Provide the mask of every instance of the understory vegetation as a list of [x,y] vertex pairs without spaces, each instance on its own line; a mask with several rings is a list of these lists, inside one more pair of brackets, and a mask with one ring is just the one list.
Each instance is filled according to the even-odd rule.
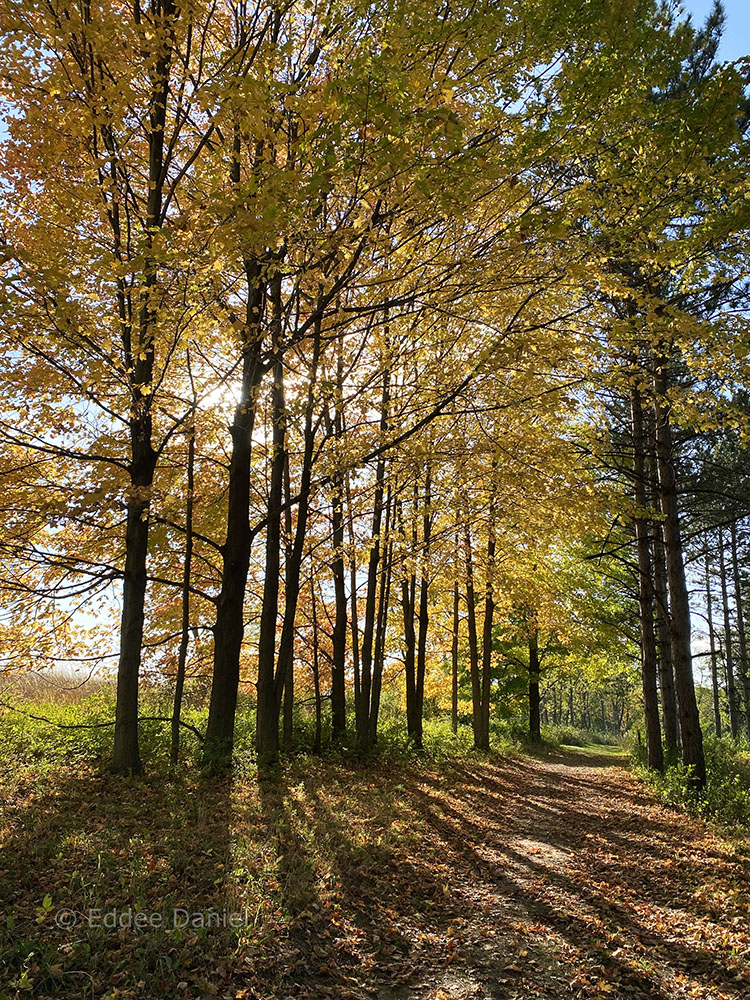
[[741,837],[748,838],[750,823],[750,744],[746,742],[738,744],[730,738],[707,737],[705,744],[707,778],[705,788],[697,793],[689,770],[680,760],[668,765],[663,773],[655,772],[645,767],[645,755],[642,750],[634,754],[640,776],[655,787],[665,803],[717,821],[722,825],[734,829]]

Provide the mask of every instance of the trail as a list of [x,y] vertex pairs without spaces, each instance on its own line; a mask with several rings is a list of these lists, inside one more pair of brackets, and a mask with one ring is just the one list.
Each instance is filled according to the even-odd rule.
[[381,1000],[471,998],[583,998],[603,996],[643,998],[700,998],[746,1000],[750,996],[749,879],[745,857],[701,822],[656,804],[647,789],[611,758],[570,754],[545,760],[523,759],[468,769],[453,788],[440,790],[424,782],[417,792],[429,806],[432,846],[453,863],[445,891],[455,900],[453,958],[441,969],[436,962],[422,961],[416,981],[379,992]]
[[[642,1000],[748,1000],[750,996],[750,879],[747,847],[723,838],[705,823],[660,805],[618,758],[570,752],[560,756],[446,760],[337,761],[298,756],[266,782],[251,771],[219,784],[199,776],[171,783],[158,776],[131,786],[80,765],[6,775],[0,826],[0,992],[28,966],[35,987],[13,987],[5,996],[80,1000],[80,978],[88,981],[92,1000],[207,1000],[583,1000],[607,997]],[[82,916],[92,908],[113,907],[168,912],[169,906],[251,912],[247,931],[176,935],[167,927],[111,932],[87,926]],[[43,910],[45,895],[79,919],[72,931]]]

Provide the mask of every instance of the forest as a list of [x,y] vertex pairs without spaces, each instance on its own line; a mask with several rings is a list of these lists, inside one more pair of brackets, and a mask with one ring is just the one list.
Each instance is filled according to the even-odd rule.
[[0,997],[408,1000],[635,997],[740,1000],[750,994],[750,61],[719,56],[727,15],[718,1],[702,21],[671,0],[0,0]]

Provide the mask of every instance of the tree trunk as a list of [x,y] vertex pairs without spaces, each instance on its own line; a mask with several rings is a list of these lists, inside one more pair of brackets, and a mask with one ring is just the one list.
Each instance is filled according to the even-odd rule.
[[485,751],[490,749],[489,727],[492,657],[492,635],[495,608],[494,593],[495,530],[494,517],[494,491],[490,504],[487,549],[487,563],[485,589],[485,600],[482,643],[481,714],[481,740],[479,748]]
[[654,628],[653,579],[648,533],[648,523],[645,513],[648,503],[646,487],[646,443],[641,393],[635,385],[631,389],[631,415],[633,447],[634,492],[636,508],[635,526],[638,568],[638,594],[641,646],[641,666],[647,746],[647,762],[650,769],[663,772],[664,763],[659,714],[657,679],[657,652]]
[[464,547],[466,574],[466,592],[469,645],[470,673],[472,689],[472,722],[475,748],[481,748],[482,744],[481,717],[481,690],[479,666],[479,654],[476,615],[476,604],[473,573],[472,544],[470,529],[467,515],[464,531]]
[[[283,657],[284,666],[281,676],[283,686],[282,723],[282,749],[289,751],[293,745],[294,723],[295,684],[293,645],[294,625],[296,618],[296,605],[300,586],[298,569],[297,576],[297,594],[294,599],[294,612],[291,617],[291,628],[292,641],[287,655]],[[284,551],[285,608],[282,616],[283,630],[287,627],[287,608],[290,602],[290,581],[294,574],[293,559],[292,489],[291,484],[290,456],[288,448],[285,448],[284,482],[283,489]],[[277,666],[278,671],[282,661],[282,649],[284,645],[283,638],[280,643]]]
[[127,504],[124,574],[112,768],[119,773],[141,774],[142,770],[138,738],[138,695],[147,575],[150,495],[157,457],[152,445],[152,424],[151,405],[155,355],[154,332],[156,317],[154,302],[158,279],[158,267],[153,255],[154,234],[163,225],[164,136],[174,42],[173,20],[179,13],[171,0],[165,0],[162,11],[167,27],[163,47],[154,60],[151,81],[148,140],[149,159],[144,258],[136,343],[132,343],[132,324],[123,324],[123,341],[132,407],[129,425],[131,446],[130,489]]
[[682,746],[682,761],[691,771],[691,785],[699,790],[705,786],[706,774],[702,734],[697,706],[692,668],[690,608],[685,576],[677,492],[675,479],[673,446],[671,433],[669,405],[666,393],[666,383],[663,368],[659,368],[654,376],[656,434],[660,497],[669,590],[671,644]]
[[[374,639],[375,635],[381,542],[380,534],[382,525],[385,475],[385,459],[382,453],[377,458],[371,543],[368,567],[365,615],[360,664],[360,696],[356,706],[357,739],[361,751],[366,752],[370,744],[370,725]],[[388,429],[388,414],[390,399],[390,371],[384,366],[381,405],[380,429],[383,439]]]
[[315,720],[315,733],[313,751],[317,755],[321,752],[322,738],[322,705],[320,683],[319,654],[319,639],[316,596],[314,579],[310,579],[311,592],[312,614],[313,646],[313,661],[312,665],[314,688]]
[[529,729],[531,741],[535,743],[541,743],[540,706],[539,687],[540,667],[538,645],[538,634],[535,629],[529,636]]
[[182,585],[182,610],[181,635],[174,692],[171,731],[170,763],[172,767],[176,767],[179,758],[181,713],[189,638],[190,606],[190,587],[193,544],[194,469],[195,459],[195,398],[188,431],[187,486],[187,493],[185,523],[185,549]]
[[732,522],[731,531],[732,560],[739,647],[739,667],[743,696],[745,721],[748,737],[750,737],[750,678],[748,674],[748,655],[740,573],[738,555],[736,522]]
[[126,774],[142,774],[138,737],[138,695],[141,652],[143,639],[149,524],[149,494],[153,478],[155,457],[151,444],[151,416],[147,414],[131,421],[133,460],[131,467],[131,497],[127,505],[126,548],[116,702],[116,718],[112,767],[115,772]]
[[[670,637],[667,575],[662,523],[652,519],[650,526],[653,542],[652,552],[654,589],[654,608],[657,646],[659,687],[661,694],[661,703],[665,753],[670,763],[676,762],[679,749],[679,728]],[[644,413],[644,423],[647,429],[647,442],[649,447],[650,491],[651,501],[655,510],[660,510],[657,449],[654,415],[650,410]]]
[[414,574],[403,577],[401,585],[402,597],[402,609],[404,632],[404,665],[406,692],[407,733],[410,740],[415,740],[417,726],[416,717],[416,645],[414,597],[416,581]]
[[385,647],[392,575],[393,557],[393,547],[390,537],[391,507],[390,495],[386,501],[384,538],[385,536],[385,546],[381,568],[381,576],[374,647],[373,674],[369,715],[369,745],[374,746],[377,741],[377,734],[385,653]]
[[729,707],[730,726],[732,737],[738,739],[740,727],[734,669],[731,628],[724,547],[725,543],[723,533],[720,528],[719,535],[720,578],[724,627],[724,654],[727,683],[727,692]]
[[244,628],[244,603],[252,539],[249,520],[252,438],[256,412],[257,395],[263,376],[261,361],[261,321],[264,297],[264,287],[259,263],[247,261],[245,271],[248,296],[242,358],[242,379],[239,399],[234,411],[231,432],[232,445],[229,473],[226,538],[222,550],[221,584],[214,627],[214,651],[212,685],[203,759],[204,765],[221,769],[229,764],[233,747],[235,718],[240,672],[240,657]]
[[[333,571],[335,600],[335,618],[332,641],[331,697],[332,729],[334,741],[340,740],[346,732],[346,698],[345,683],[347,616],[347,602],[345,584],[344,541],[344,476],[338,469],[333,480],[332,515]],[[343,436],[343,364],[341,352],[341,340],[338,344],[336,400],[333,424],[335,441],[340,442]],[[353,593],[353,604],[356,608],[356,595]]]
[[354,517],[348,471],[345,477],[346,496],[349,513],[348,521],[351,552],[350,569],[350,593],[351,615],[352,651],[355,716],[361,701],[361,680],[359,626],[358,609],[357,578],[356,537],[354,526]]
[[[285,595],[282,630],[279,647],[275,678],[275,685],[285,685],[284,720],[284,738],[286,747],[292,743],[294,672],[294,640],[296,616],[301,586],[301,574],[309,511],[315,432],[313,420],[314,410],[314,392],[317,381],[317,372],[320,350],[320,318],[314,323],[313,348],[304,419],[303,450],[297,519],[293,542],[287,560],[285,579]],[[288,505],[287,515],[291,524],[291,512]],[[286,468],[288,468],[288,453],[284,447],[286,454]],[[283,430],[287,430],[284,419]]]
[[709,639],[712,682],[713,704],[715,731],[717,737],[721,737],[723,728],[720,707],[720,698],[717,663],[717,655],[713,622],[713,605],[710,574],[709,549],[707,544],[705,556],[706,598],[707,606],[707,620]]
[[676,760],[679,749],[679,729],[670,638],[666,566],[661,524],[654,522],[652,528],[654,539],[654,552],[655,613],[660,686],[662,705],[662,720],[664,732],[664,747],[670,761]]
[[422,523],[422,567],[420,588],[419,627],[417,647],[417,702],[416,706],[417,730],[416,745],[421,748],[423,740],[424,692],[426,669],[426,656],[429,615],[429,589],[432,517],[431,508],[431,472],[429,464],[426,471],[423,518]]
[[458,659],[459,637],[459,603],[460,599],[459,582],[455,579],[453,589],[452,643],[451,648],[452,683],[451,722],[452,732],[456,735],[458,728]]
[[279,720],[283,679],[275,670],[279,596],[279,579],[281,556],[281,523],[284,468],[286,460],[286,414],[283,365],[280,347],[281,327],[281,276],[276,274],[272,281],[271,293],[273,314],[273,339],[275,354],[273,369],[271,478],[267,512],[266,547],[258,656],[256,745],[259,765],[264,767],[275,765],[279,755]]

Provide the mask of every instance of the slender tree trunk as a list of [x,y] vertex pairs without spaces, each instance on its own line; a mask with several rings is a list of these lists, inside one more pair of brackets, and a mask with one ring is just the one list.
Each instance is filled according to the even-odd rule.
[[411,574],[404,576],[401,583],[402,599],[402,611],[404,631],[404,670],[405,674],[407,729],[408,737],[412,740],[416,739],[417,722],[415,717],[416,711],[416,641],[414,604],[415,576]]
[[176,673],[171,729],[170,763],[172,767],[176,767],[179,758],[180,738],[180,723],[189,639],[190,609],[190,589],[193,543],[194,470],[195,460],[195,399],[188,431],[187,492],[185,523],[185,551],[183,567],[181,636]]
[[[290,746],[292,741],[294,674],[294,635],[297,608],[301,586],[301,574],[309,511],[315,432],[313,420],[314,410],[314,398],[320,349],[320,318],[314,324],[313,348],[304,419],[302,466],[296,527],[286,566],[283,622],[276,669],[275,684],[283,684],[285,688],[284,721],[284,733],[285,745]],[[291,523],[291,511],[287,506],[287,515]],[[288,452],[285,447],[288,467]],[[288,533],[292,533],[290,523]],[[291,491],[287,490],[288,497]]]
[[[291,470],[289,449],[285,448],[284,482],[283,489],[285,606],[282,618],[284,630],[287,626],[287,612],[290,601],[290,581],[294,574],[293,543]],[[282,747],[288,751],[293,747],[294,724],[295,682],[293,644],[294,625],[297,615],[293,613],[291,619],[292,642],[287,655],[283,659],[284,666],[281,675],[283,687],[283,698],[282,711],[283,728]],[[282,662],[282,648],[284,644],[282,639],[279,650],[278,671]],[[297,595],[294,596],[294,608],[296,613]],[[298,578],[296,590],[298,595],[300,584]]]
[[[416,569],[406,572],[406,565],[414,565],[413,559],[404,557],[401,584],[401,596],[404,642],[404,669],[406,704],[407,733],[410,740],[415,741],[417,728],[416,713],[416,646],[415,613]],[[401,501],[396,501],[398,529],[406,545],[406,535]],[[411,552],[413,558],[417,542],[415,525],[412,523]],[[417,495],[415,483],[414,506],[416,510]]]
[[451,721],[452,731],[456,735],[458,728],[458,660],[459,638],[459,606],[460,598],[459,583],[456,578],[453,587],[452,644],[451,649],[452,683]]
[[495,528],[494,490],[490,504],[488,531],[484,618],[483,625],[482,650],[481,707],[481,737],[480,750],[489,751],[490,747],[489,729],[492,657],[492,637],[495,605],[494,598]]
[[[381,545],[380,531],[382,526],[385,472],[385,460],[382,454],[377,458],[372,531],[368,569],[364,627],[360,663],[360,697],[356,706],[357,738],[361,750],[366,752],[370,744],[370,709],[371,705],[373,657]],[[390,401],[390,372],[386,365],[383,372],[380,427],[381,435],[384,438],[388,428],[388,413]]]
[[634,493],[637,511],[635,525],[638,566],[638,593],[641,645],[641,666],[647,745],[647,757],[648,767],[657,771],[663,771],[664,763],[659,714],[657,679],[657,652],[654,628],[653,579],[648,533],[648,522],[645,513],[648,503],[646,487],[646,442],[641,391],[634,385],[631,389],[631,414],[633,445]]
[[670,622],[671,643],[682,747],[682,762],[692,770],[691,783],[697,790],[705,786],[706,774],[702,732],[700,725],[692,668],[690,609],[685,575],[679,512],[674,467],[674,454],[664,370],[660,367],[654,376],[656,434],[660,497],[669,590]]
[[[337,470],[333,482],[332,513],[333,572],[335,600],[335,618],[332,641],[333,651],[331,685],[332,732],[335,741],[341,740],[346,731],[346,698],[345,683],[347,616],[347,603],[345,583],[344,544],[344,476]],[[336,401],[333,425],[334,438],[340,443],[343,436],[343,364],[340,339],[338,343]],[[353,615],[356,614],[356,594],[352,593]],[[355,653],[357,640],[355,635],[354,648]],[[352,628],[357,628],[353,619]]]
[[538,644],[538,633],[536,629],[529,635],[529,684],[528,688],[529,700],[529,729],[531,741],[535,743],[541,742],[540,710],[539,681],[540,673],[540,666]]
[[315,584],[312,577],[310,581],[311,591],[312,615],[313,647],[313,662],[312,666],[313,672],[315,713],[315,733],[313,751],[317,755],[321,752],[322,738],[322,705],[320,683],[319,654],[319,638]]
[[[662,524],[660,520],[652,520],[650,526],[653,543],[652,552],[654,592],[654,607],[658,661],[659,688],[661,693],[661,704],[665,754],[670,763],[677,762],[679,747],[679,729],[670,636],[667,573]],[[651,502],[655,510],[660,510],[656,432],[653,412],[651,408],[643,414],[649,453],[650,489]]]
[[664,747],[670,761],[676,760],[679,749],[679,728],[669,625],[668,596],[666,566],[661,524],[654,522],[652,528],[654,539],[654,552],[655,613],[660,687],[662,699],[662,720],[664,732]]
[[332,510],[332,535],[334,554],[332,566],[334,582],[335,606],[335,616],[332,640],[331,701],[333,739],[337,741],[343,737],[346,731],[346,695],[345,684],[347,617],[347,602],[345,582],[345,569],[343,549],[344,543],[344,523],[342,505],[342,496],[335,484]]
[[128,500],[127,510],[126,549],[116,703],[116,719],[112,768],[118,773],[142,774],[138,737],[138,692],[141,652],[143,639],[149,524],[149,501],[147,497],[151,487],[155,462],[150,442],[151,432],[151,419],[148,415],[130,423],[134,457],[131,467],[131,489],[133,494],[144,498]]
[[[154,304],[158,281],[158,267],[153,252],[154,233],[163,225],[164,138],[174,44],[173,21],[179,12],[171,0],[163,0],[161,10],[167,26],[161,51],[155,54],[151,83],[148,140],[149,159],[145,233],[146,237],[136,344],[132,343],[132,324],[123,323],[123,344],[129,377],[132,411],[129,423],[131,449],[130,488],[127,504],[124,573],[112,767],[115,772],[137,774],[142,772],[138,736],[138,705],[140,665],[143,639],[149,529],[150,495],[157,458],[152,442],[151,393],[154,375],[156,314]],[[119,227],[119,222],[112,217],[113,226]]]
[[727,574],[724,549],[725,541],[723,533],[720,528],[719,535],[720,578],[724,627],[724,642],[725,664],[727,683],[727,693],[729,705],[730,726],[733,739],[738,739],[740,726],[734,670],[732,638],[727,583]]
[[431,472],[429,464],[426,471],[424,505],[422,523],[422,562],[420,588],[419,623],[417,646],[417,663],[415,721],[416,721],[415,746],[421,749],[423,740],[424,691],[426,668],[426,656],[428,624],[430,557],[431,541],[431,500]]
[[281,277],[277,274],[272,281],[273,337],[275,356],[273,368],[271,480],[267,512],[266,547],[263,594],[261,611],[258,659],[256,744],[259,765],[270,766],[277,762],[279,754],[279,720],[283,679],[275,670],[279,596],[279,580],[281,557],[281,523],[284,467],[286,460],[286,409],[284,391],[284,371],[280,347],[281,327]]
[[748,674],[748,657],[746,633],[738,555],[736,522],[732,522],[731,531],[732,560],[739,648],[739,666],[740,678],[743,694],[744,710],[746,729],[749,738],[750,736],[750,678]]
[[212,685],[204,751],[204,764],[215,768],[225,768],[231,759],[240,672],[240,658],[244,628],[244,603],[252,539],[249,520],[252,437],[255,422],[257,395],[263,376],[261,360],[261,321],[265,292],[258,261],[248,261],[244,267],[248,294],[242,358],[242,378],[239,399],[234,411],[231,432],[232,445],[229,473],[226,538],[222,550],[221,584],[214,627],[214,651]]
[[349,541],[351,550],[350,571],[350,592],[353,680],[355,716],[359,710],[361,699],[361,678],[358,597],[356,534],[354,524],[354,513],[348,471],[345,476],[345,487],[347,506],[349,513],[348,519]]
[[469,524],[467,516],[464,532],[464,547],[465,553],[467,617],[469,644],[470,674],[472,689],[472,718],[474,741],[474,747],[480,749],[482,745],[481,692],[478,639],[476,617],[476,604],[473,571],[472,544]]
[[385,654],[385,648],[392,576],[393,558],[393,545],[390,538],[391,506],[390,495],[386,501],[384,538],[385,537],[383,558],[381,566],[381,576],[374,647],[373,674],[369,715],[369,745],[374,746],[377,741],[377,735]]
[[721,738],[723,729],[720,708],[720,696],[717,663],[717,654],[713,621],[713,604],[710,574],[709,549],[707,544],[705,556],[706,598],[707,606],[707,619],[709,638],[712,684],[714,719],[716,736]]

